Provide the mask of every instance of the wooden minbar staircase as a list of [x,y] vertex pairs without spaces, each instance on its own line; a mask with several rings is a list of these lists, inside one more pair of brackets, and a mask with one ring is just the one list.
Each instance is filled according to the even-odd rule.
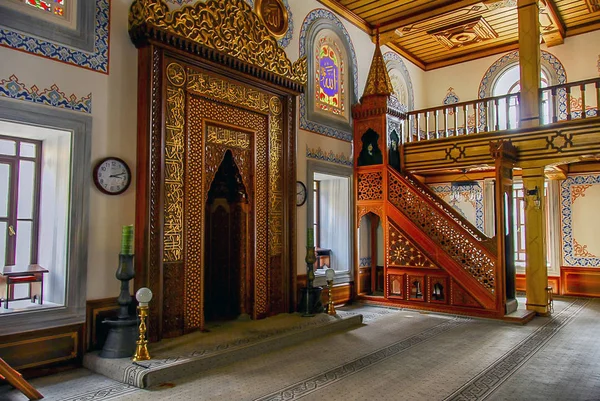
[[[379,261],[383,266],[383,296],[374,296],[375,269],[355,269],[358,297],[379,303],[400,305],[404,307],[493,318],[503,318],[517,308],[515,297],[515,271],[510,260],[512,238],[504,232],[504,219],[511,219],[512,207],[503,203],[510,202],[510,197],[505,197],[504,192],[513,190],[511,186],[496,185],[496,211],[508,210],[509,216],[496,213],[497,236],[488,238],[414,176],[402,168],[402,158],[398,144],[402,133],[405,115],[397,106],[381,52],[377,45],[364,92],[360,102],[353,107],[355,156],[355,196],[357,212],[357,230],[364,215],[375,216],[372,221],[380,221],[383,229],[384,261]],[[517,152],[509,142],[490,143],[489,148],[496,162],[497,174],[510,175]],[[528,313],[522,319],[531,319],[534,313]],[[359,237],[354,249],[360,249]],[[497,182],[502,182],[502,176],[497,176]]]

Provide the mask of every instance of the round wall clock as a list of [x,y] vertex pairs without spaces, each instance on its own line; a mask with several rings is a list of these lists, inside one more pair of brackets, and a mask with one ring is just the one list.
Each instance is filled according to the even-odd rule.
[[102,192],[109,195],[117,195],[126,191],[131,183],[131,172],[129,166],[121,159],[114,157],[108,157],[100,160],[96,165],[93,171],[93,180],[97,188]]
[[297,206],[301,206],[306,202],[307,198],[307,189],[305,185],[301,182],[297,180],[296,187],[296,204]]

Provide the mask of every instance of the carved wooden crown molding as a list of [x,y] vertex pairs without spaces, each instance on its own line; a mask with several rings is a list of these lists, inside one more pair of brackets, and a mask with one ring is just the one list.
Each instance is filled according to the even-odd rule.
[[137,46],[143,46],[150,38],[199,55],[210,60],[288,88],[301,92],[307,81],[307,65],[305,57],[292,63],[259,17],[244,0],[209,0],[205,3],[201,2],[171,11],[163,0],[134,0],[129,11],[129,31],[132,42]]
[[494,30],[482,16],[476,18],[447,26],[431,31],[427,32],[448,49],[452,49],[477,43],[487,40],[497,38],[498,34]]

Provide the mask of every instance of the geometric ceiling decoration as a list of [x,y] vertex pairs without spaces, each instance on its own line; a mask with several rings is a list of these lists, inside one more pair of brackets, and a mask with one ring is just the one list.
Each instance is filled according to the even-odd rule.
[[498,34],[494,30],[486,21],[482,16],[468,21],[457,23],[449,26],[445,26],[432,31],[428,31],[427,34],[431,35],[438,41],[448,49],[452,49],[458,47],[465,46],[481,42],[485,40],[497,38]]
[[[370,35],[375,43],[375,35],[379,32],[380,44],[385,45],[415,65],[426,71],[494,55],[519,50],[518,0],[317,0],[322,4],[343,17]],[[600,0],[538,0],[540,37],[548,47],[564,43],[564,38],[582,34],[600,29]]]
[[590,12],[595,12],[600,11],[600,0],[587,0],[587,2]]

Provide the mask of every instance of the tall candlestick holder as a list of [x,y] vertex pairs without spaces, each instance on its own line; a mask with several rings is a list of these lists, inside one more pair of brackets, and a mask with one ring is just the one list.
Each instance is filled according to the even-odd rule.
[[140,322],[139,329],[139,337],[136,343],[136,348],[133,361],[142,361],[151,359],[147,346],[146,331],[146,319],[149,309],[148,304],[152,298],[152,293],[150,289],[144,287],[137,290],[136,297],[139,303],[138,310]]
[[108,358],[120,358],[129,357],[133,354],[135,346],[135,339],[137,335],[137,319],[129,314],[129,310],[132,300],[129,289],[129,282],[134,276],[134,255],[130,254],[119,254],[119,264],[115,276],[121,282],[119,295],[117,301],[119,305],[119,311],[117,319],[106,319],[102,322],[109,327],[109,331],[105,343],[99,357]]
[[334,306],[332,289],[335,275],[335,273],[334,269],[330,268],[326,271],[327,284],[328,286],[328,301],[327,312],[328,314],[333,316],[337,315]]
[[[307,265],[307,284],[305,298],[306,303],[304,312],[302,316],[305,317],[310,317],[314,316],[314,298],[315,288],[313,287],[314,277],[315,279],[314,270],[314,264],[316,260],[315,251],[315,246],[307,246],[307,250],[305,258],[305,261]],[[319,293],[320,296],[320,290]]]

